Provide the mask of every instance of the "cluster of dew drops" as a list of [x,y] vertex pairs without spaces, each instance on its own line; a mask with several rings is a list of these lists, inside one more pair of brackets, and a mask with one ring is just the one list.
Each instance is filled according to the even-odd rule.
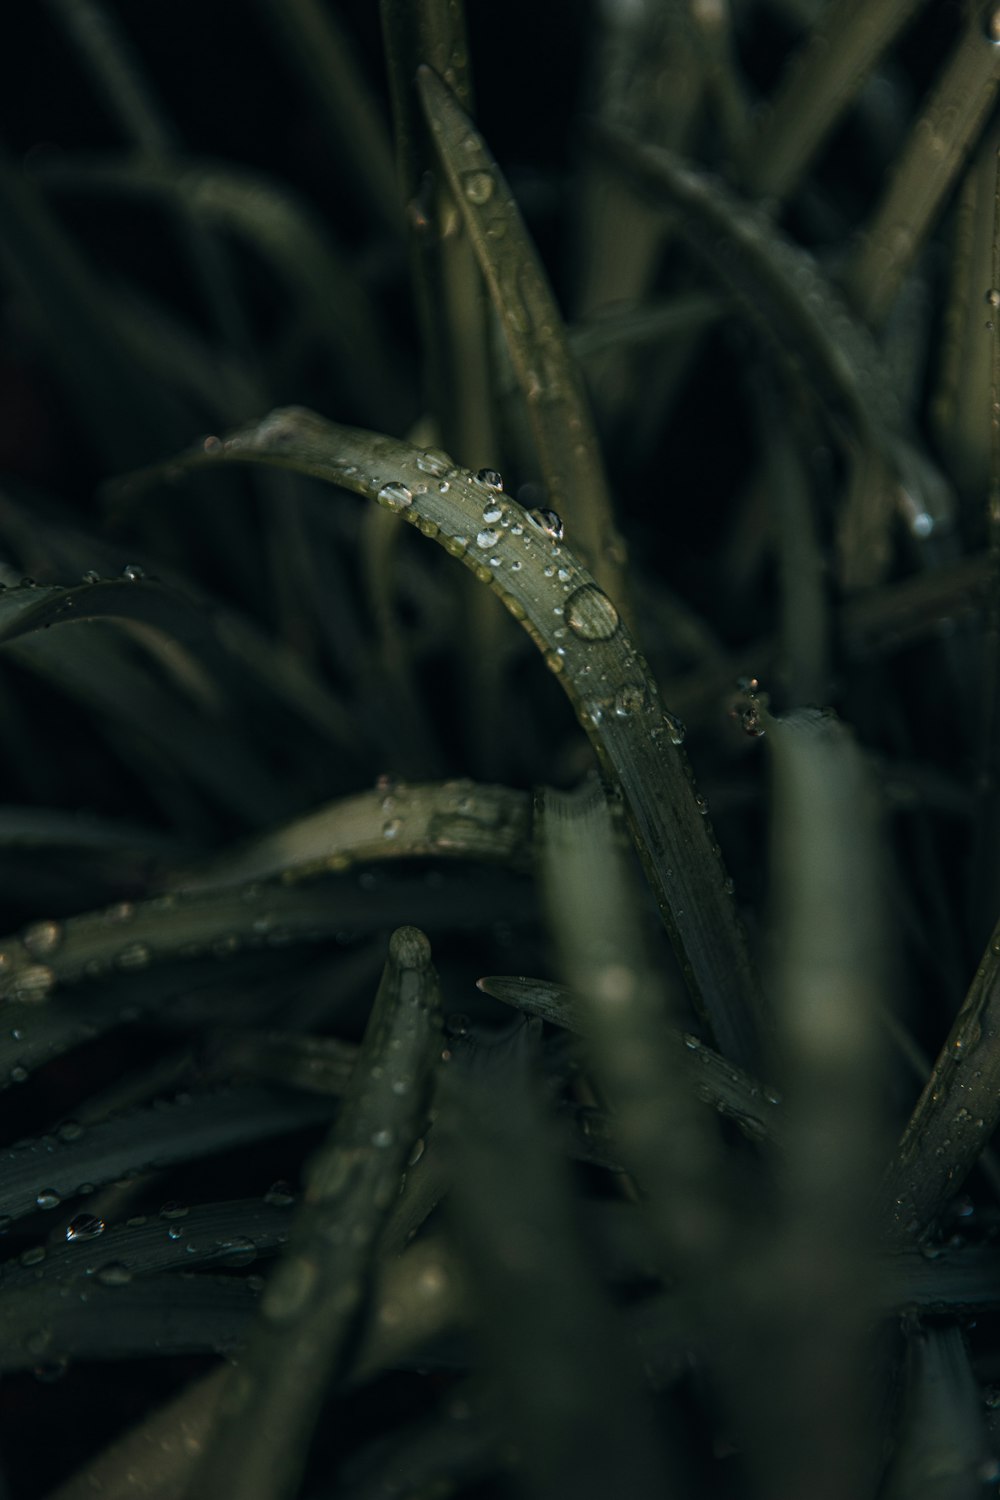
[[[527,538],[532,532],[552,542],[550,558],[543,569],[544,577],[557,580],[567,598],[553,610],[562,622],[552,631],[557,643],[566,640],[567,628],[582,643],[608,641],[618,632],[621,621],[615,604],[594,581],[581,582],[573,589],[575,569],[570,558],[564,558],[560,544],[565,533],[562,519],[553,508],[513,506],[504,494],[504,478],[496,469],[484,468],[477,471],[473,481],[487,491],[474,544],[490,568],[500,570],[503,560],[498,547],[505,535]],[[601,724],[607,707],[620,720],[651,707],[651,685],[643,681],[628,681],[617,690],[613,703],[588,705],[583,716],[587,724]],[[452,477],[461,472],[443,450],[430,448],[417,455],[417,467],[436,481],[439,493],[447,493]],[[400,481],[390,481],[379,488],[377,500],[392,510],[401,511],[412,505],[415,496],[428,491],[423,485],[413,489]],[[681,720],[663,710],[661,730],[674,746],[682,744],[686,733]],[[554,672],[562,671],[566,648],[560,644],[545,659]],[[507,564],[511,573],[520,572],[523,563],[515,556]],[[469,538],[454,538],[463,548],[468,546]]]

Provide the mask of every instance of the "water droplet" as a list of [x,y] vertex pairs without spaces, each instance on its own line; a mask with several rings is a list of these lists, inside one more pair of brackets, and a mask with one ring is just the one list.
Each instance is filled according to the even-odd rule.
[[476,538],[477,546],[485,550],[493,547],[499,539],[500,533],[490,526],[479,531]]
[[922,539],[930,536],[935,527],[934,517],[927,511],[920,511],[913,515],[910,521],[910,529],[915,536]]
[[623,685],[616,693],[614,703],[614,710],[615,716],[621,719],[630,718],[633,714],[642,712],[648,706],[648,695],[644,684],[640,682],[630,682]]
[[392,1145],[394,1138],[394,1134],[391,1129],[382,1128],[372,1133],[371,1140],[371,1144],[377,1148],[383,1149]]
[[492,502],[483,508],[482,519],[485,524],[491,526],[502,521],[504,514],[504,508],[499,504]]
[[125,565],[122,571],[122,576],[125,580],[130,582],[141,581],[145,578],[145,571],[139,564],[130,563]]
[[22,941],[29,954],[34,958],[39,959],[46,957],[57,949],[62,939],[62,928],[57,922],[45,920],[34,923],[25,929],[22,935]]
[[53,1188],[43,1188],[38,1193],[35,1200],[37,1208],[41,1210],[51,1210],[57,1208],[61,1202],[61,1197]]
[[39,1264],[46,1259],[46,1251],[44,1246],[34,1246],[23,1251],[19,1257],[19,1263],[25,1267],[31,1267]]
[[274,1182],[263,1196],[264,1202],[274,1206],[289,1206],[295,1202],[295,1192],[293,1186],[287,1181],[282,1179]]
[[526,511],[526,519],[535,529],[556,540],[562,540],[564,533],[563,519],[555,511],[547,508],[535,507]]
[[384,822],[382,828],[382,835],[384,839],[389,840],[395,839],[398,835],[401,829],[401,820],[396,818],[391,818]]
[[400,482],[389,482],[381,487],[377,496],[378,501],[389,508],[398,511],[412,505],[412,493],[406,485]]
[[17,1064],[10,1069],[9,1076],[11,1082],[19,1084],[27,1081],[29,1074],[27,1069],[23,1065]]
[[450,456],[443,450],[435,448],[428,448],[418,455],[416,461],[417,467],[423,472],[436,477],[445,476],[453,466],[453,462]]
[[161,1207],[159,1211],[159,1218],[167,1220],[173,1220],[185,1217],[189,1214],[189,1208],[185,1205],[173,1200],[168,1200]]
[[504,487],[504,482],[501,474],[496,469],[484,468],[477,471],[475,478],[477,482],[493,490],[502,491]]
[[87,1213],[82,1213],[77,1215],[71,1220],[66,1229],[66,1237],[67,1241],[88,1240],[95,1239],[103,1233],[106,1227],[105,1222],[98,1216]]
[[132,1272],[123,1262],[117,1261],[108,1263],[98,1269],[95,1274],[97,1282],[106,1286],[117,1286],[129,1284],[132,1279]]
[[55,975],[52,969],[46,966],[34,964],[27,967],[12,977],[10,994],[13,999],[26,1003],[37,1003],[47,998],[55,983]]
[[466,197],[473,204],[480,206],[488,202],[493,195],[495,187],[495,180],[490,172],[482,170],[474,170],[463,174],[463,190]]
[[250,1238],[243,1236],[236,1236],[219,1247],[224,1255],[225,1263],[232,1266],[242,1266],[252,1263],[257,1257],[257,1247]]
[[620,621],[617,610],[608,596],[596,585],[588,584],[576,590],[567,601],[565,608],[567,624],[579,638],[589,641],[598,641],[611,639],[619,628]]
[[82,582],[89,584],[100,583],[100,574],[95,570],[91,569],[86,571],[82,576]]
[[223,445],[221,439],[216,435],[209,435],[204,438],[202,446],[205,453],[213,453],[222,450]]
[[151,960],[151,951],[146,944],[137,942],[128,946],[120,951],[116,959],[116,963],[119,968],[128,971],[144,968]]

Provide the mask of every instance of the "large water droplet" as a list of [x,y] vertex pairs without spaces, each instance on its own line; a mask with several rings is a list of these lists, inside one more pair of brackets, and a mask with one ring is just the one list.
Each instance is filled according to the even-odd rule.
[[400,482],[389,482],[381,487],[377,496],[378,501],[393,510],[398,511],[412,505],[412,493],[406,485]]
[[625,719],[643,711],[648,704],[648,696],[645,686],[642,682],[630,682],[622,685],[616,693],[614,701],[614,713],[617,718]]
[[504,487],[504,482],[501,474],[496,469],[485,468],[478,471],[475,476],[477,482],[493,490],[502,491]]
[[487,525],[494,525],[502,520],[505,514],[503,506],[495,502],[491,502],[484,507],[482,514],[482,520]]
[[287,1180],[279,1180],[274,1182],[263,1196],[263,1201],[273,1206],[288,1206],[293,1204],[295,1200],[295,1192],[293,1186]]
[[551,509],[540,507],[535,507],[526,511],[526,518],[535,529],[556,540],[562,540],[564,533],[563,521],[558,513]]
[[58,1192],[51,1188],[42,1188],[36,1196],[36,1207],[42,1210],[51,1210],[57,1208],[61,1202],[61,1198]]
[[12,977],[10,993],[12,998],[23,1003],[37,1003],[47,998],[55,983],[55,975],[52,969],[44,965],[33,964],[27,967]]
[[62,928],[56,921],[39,921],[26,928],[22,935],[22,941],[29,954],[34,958],[41,959],[46,957],[57,949],[62,939]]
[[608,596],[597,585],[589,584],[576,590],[567,601],[565,608],[566,621],[571,630],[581,639],[589,641],[598,641],[611,639],[619,628],[620,621],[617,610]]
[[141,581],[145,578],[145,570],[138,564],[129,563],[125,565],[122,572],[122,576],[125,580],[130,582]]
[[492,548],[496,544],[499,539],[500,533],[494,528],[490,527],[486,527],[478,532],[476,539],[477,546],[484,550]]
[[436,477],[441,477],[447,474],[453,466],[453,462],[450,456],[444,450],[436,448],[428,448],[418,455],[416,461],[417,467],[423,472]]
[[77,1215],[71,1220],[66,1229],[66,1237],[67,1241],[91,1240],[100,1236],[106,1228],[105,1222],[98,1216],[87,1213],[82,1213]]
[[495,180],[490,172],[482,170],[474,170],[463,174],[463,190],[466,198],[475,205],[480,206],[488,202],[493,195],[495,187]]

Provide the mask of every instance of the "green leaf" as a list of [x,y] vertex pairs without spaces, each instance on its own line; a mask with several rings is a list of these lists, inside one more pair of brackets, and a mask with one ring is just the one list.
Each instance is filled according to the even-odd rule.
[[[731,886],[680,744],[685,731],[675,716],[660,707],[657,684],[626,630],[616,607],[552,530],[549,518],[535,516],[433,450],[423,452],[390,438],[337,426],[299,408],[290,408],[232,434],[210,451],[194,450],[174,461],[172,468],[241,462],[272,464],[319,477],[377,500],[438,541],[493,589],[526,629],[571,700],[605,770],[622,792],[630,828],[667,927],[681,956],[691,991],[709,1016],[721,1050],[738,1065],[752,1064],[763,1007],[759,983],[731,897]],[[133,494],[156,479],[156,470],[131,478]]]

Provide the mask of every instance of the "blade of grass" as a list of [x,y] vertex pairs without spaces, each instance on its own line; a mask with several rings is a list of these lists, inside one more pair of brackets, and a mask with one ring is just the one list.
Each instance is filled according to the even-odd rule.
[[602,588],[620,604],[627,599],[623,578],[624,545],[616,527],[602,460],[579,369],[572,356],[556,302],[511,193],[487,147],[457,100],[437,75],[425,65],[417,74],[421,99],[440,158],[485,278],[526,406],[550,504],[572,529],[582,554]]
[[350,172],[353,186],[381,227],[397,235],[402,225],[391,148],[385,126],[348,34],[336,13],[312,0],[257,0],[260,8],[299,78],[303,79],[318,117],[323,123],[334,158]]
[[912,1330],[908,1342],[908,1381],[898,1448],[884,1490],[886,1500],[960,1500],[981,1493],[989,1466],[989,1447],[983,1419],[980,1387],[973,1373],[961,1328],[954,1326]]
[[537,1035],[525,1026],[516,1049],[498,1049],[477,1072],[454,1078],[446,1069],[440,1090],[441,1112],[436,1128],[443,1133],[455,1176],[448,1210],[469,1284],[478,1288],[473,1308],[482,1344],[496,1379],[507,1432],[517,1439],[522,1482],[528,1494],[542,1497],[563,1494],[594,1500],[619,1492],[641,1500],[665,1493],[666,1467],[634,1353],[628,1351],[609,1304],[600,1293],[573,1225],[574,1211],[570,1183],[558,1158],[552,1127],[543,1114],[531,1068]]
[[[779,1140],[781,1135],[780,1097],[774,1089],[762,1085],[690,1034],[681,1034],[685,1049],[679,1056],[687,1079],[699,1098],[727,1118],[732,1120],[751,1138],[757,1140]],[[586,1010],[577,994],[565,986],[519,976],[488,976],[477,981],[477,987],[485,993],[527,1014],[580,1035],[585,1026]]]
[[0,1370],[6,1373],[31,1368],[58,1369],[70,1360],[120,1360],[148,1356],[150,1350],[163,1357],[194,1353],[231,1353],[246,1337],[260,1302],[260,1293],[241,1279],[204,1275],[172,1277],[169,1298],[156,1280],[86,1287],[86,1297],[62,1297],[48,1286],[21,1288],[5,1309],[5,1328],[11,1332],[0,1350]]
[[[657,686],[610,600],[567,548],[520,508],[461,469],[446,467],[438,455],[421,452],[387,437],[336,426],[294,407],[271,415],[261,425],[235,432],[209,453],[199,448],[174,461],[173,468],[234,462],[271,463],[310,473],[380,502],[435,539],[493,589],[529,634],[572,701],[603,767],[622,791],[632,835],[696,1001],[709,1016],[720,1049],[737,1065],[753,1067],[763,1020],[763,998],[722,860],[682,750],[683,726],[659,705]],[[155,479],[155,471],[131,478],[134,493]],[[496,523],[484,519],[499,511]]]
[[[91,1278],[102,1284],[126,1284],[134,1276],[218,1263],[242,1266],[272,1253],[287,1240],[291,1217],[290,1204],[272,1195],[263,1198],[193,1206],[167,1203],[159,1214],[134,1216],[127,1224],[105,1226],[102,1219],[84,1210],[68,1219],[64,1236],[0,1266],[0,1296],[9,1306],[19,1290],[37,1285]],[[108,1266],[115,1267],[111,1276],[100,1274]]]
[[244,1085],[142,1109],[76,1131],[26,1140],[1,1151],[0,1211],[9,1221],[24,1218],[42,1209],[50,1211],[77,1194],[82,1183],[102,1184],[115,1181],[134,1171],[195,1159],[304,1128],[330,1118],[332,1107],[329,1098]]
[[773,769],[773,887],[776,1018],[784,1063],[786,1126],[773,1230],[759,1252],[748,1301],[746,1369],[755,1371],[754,1393],[744,1417],[765,1493],[789,1499],[818,1484],[829,1497],[871,1493],[878,1465],[870,1419],[877,1391],[869,1339],[875,1283],[876,1230],[872,1213],[885,1130],[879,1010],[886,991],[887,959],[877,811],[863,756],[842,724],[818,711],[801,711],[766,724]]
[[173,211],[195,217],[213,231],[229,233],[245,241],[270,264],[293,306],[304,306],[317,341],[324,345],[333,366],[350,368],[352,400],[358,408],[393,427],[404,425],[412,406],[398,360],[387,357],[393,341],[384,335],[376,309],[325,226],[311,210],[285,188],[257,173],[228,164],[205,161],[142,159],[80,153],[63,162],[39,163],[39,180],[48,188],[66,192],[156,199]]
[[754,197],[784,200],[794,192],[808,166],[845,110],[850,107],[870,72],[919,8],[922,0],[834,0],[824,7],[809,37],[794,59],[746,151],[748,189]]
[[928,410],[935,434],[958,488],[969,495],[981,494],[990,486],[992,428],[989,407],[994,338],[989,338],[996,313],[990,297],[995,277],[994,261],[997,155],[1000,148],[1000,122],[988,127],[963,181],[955,210],[952,250],[948,271],[948,298],[941,331],[942,346],[935,375],[936,387]]
[[293,1224],[291,1246],[268,1281],[258,1322],[244,1361],[227,1389],[217,1425],[194,1476],[190,1500],[207,1500],[228,1489],[252,1500],[292,1495],[306,1458],[306,1444],[331,1378],[343,1372],[370,1278],[370,1253],[398,1185],[400,1173],[426,1115],[431,1068],[439,1046],[439,996],[427,939],[415,928],[400,928],[392,935],[384,977],[374,1004],[351,1085],[330,1138],[309,1167],[304,1203]]
[[693,1319],[723,1317],[721,1295],[715,1295],[714,1312],[707,1302],[708,1285],[716,1286],[730,1224],[730,1184],[715,1121],[702,1107],[683,1064],[684,1043],[670,1024],[672,999],[661,978],[647,963],[636,904],[603,789],[591,783],[572,795],[547,789],[541,794],[542,874],[546,907],[563,972],[580,1001],[587,1072],[611,1112],[624,1163],[644,1193],[643,1205],[656,1234],[665,1268],[682,1278]]
[[1000,32],[995,38],[987,32],[983,6],[970,6],[969,21],[932,94],[912,127],[907,144],[894,162],[891,178],[845,274],[848,293],[871,327],[883,325],[906,274],[920,252],[937,215],[990,114],[1000,82]]
[[184,891],[205,891],[279,876],[287,883],[324,873],[343,871],[354,863],[391,858],[440,855],[453,858],[501,861],[521,870],[529,868],[533,857],[530,794],[495,786],[455,781],[415,786],[397,782],[328,805],[206,863],[164,873],[161,886]]
[[998,923],[925,1087],[913,1111],[893,1159],[883,1188],[885,1231],[890,1245],[902,1247],[925,1236],[962,1184],[1000,1122],[1000,927]]
[[750,318],[791,367],[814,383],[817,399],[838,409],[849,423],[852,483],[841,523],[841,567],[845,585],[855,587],[877,582],[889,563],[889,530],[893,509],[898,505],[918,542],[949,528],[954,503],[947,485],[909,431],[875,342],[865,327],[852,316],[811,257],[787,239],[758,212],[751,211],[721,185],[688,168],[664,150],[647,146],[622,132],[601,126],[595,135],[601,149],[617,162],[641,190],[684,211],[682,230]]

